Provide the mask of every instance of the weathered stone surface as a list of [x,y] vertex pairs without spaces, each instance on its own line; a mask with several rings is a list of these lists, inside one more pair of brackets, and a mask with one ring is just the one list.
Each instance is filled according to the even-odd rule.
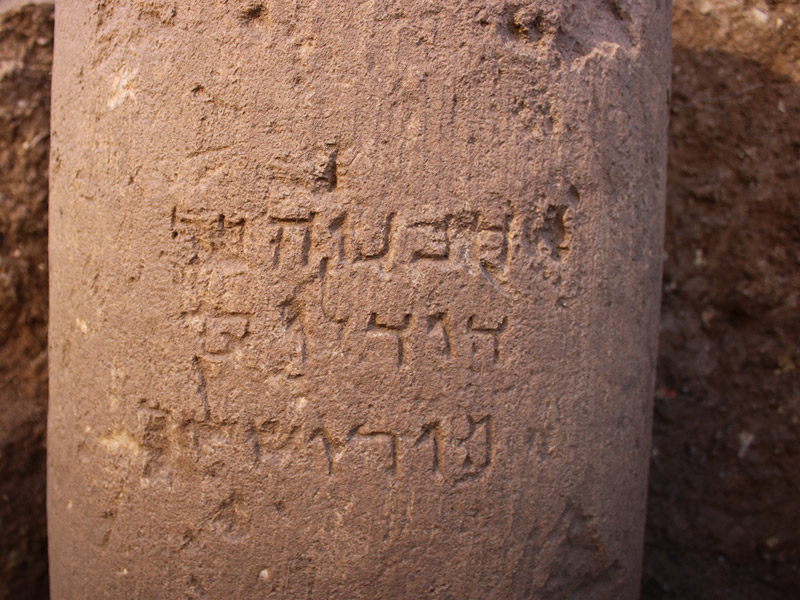
[[59,6],[54,81],[51,229],[51,406],[49,420],[49,507],[53,597],[274,598],[634,598],[638,591],[661,257],[669,39],[669,4],[659,1],[253,3],[184,1],[76,2]]

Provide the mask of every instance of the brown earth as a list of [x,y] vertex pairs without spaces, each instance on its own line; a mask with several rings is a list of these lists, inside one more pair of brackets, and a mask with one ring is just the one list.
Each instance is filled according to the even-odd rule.
[[0,412],[0,598],[19,599],[47,597],[47,567],[44,498],[45,420],[47,397],[47,224],[50,76],[53,46],[53,10],[47,6],[32,6],[0,15]]
[[800,267],[800,9],[797,2],[681,1],[675,2],[672,110],[666,251],[660,356],[650,483],[644,591],[646,599],[742,598],[794,598],[800,588],[800,386],[798,371]]
[[[789,598],[800,586],[798,420],[798,268],[800,245],[797,190],[800,129],[797,2],[676,1],[672,134],[664,305],[643,594],[647,599],[694,598]],[[51,8],[31,8],[0,19],[0,354],[0,598],[45,598],[47,589],[44,520],[44,417],[47,388],[44,351],[46,323],[46,215],[49,79],[52,27]]]

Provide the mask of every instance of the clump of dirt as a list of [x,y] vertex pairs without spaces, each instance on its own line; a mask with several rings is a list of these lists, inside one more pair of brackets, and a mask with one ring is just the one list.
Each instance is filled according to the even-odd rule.
[[644,596],[649,599],[792,598],[800,587],[800,379],[800,7],[795,1],[675,0],[674,59],[664,294],[646,545]]
[[45,420],[47,401],[47,224],[50,76],[53,46],[53,6],[28,6],[0,14],[0,412],[0,598],[21,599],[46,598],[48,593],[45,515]]

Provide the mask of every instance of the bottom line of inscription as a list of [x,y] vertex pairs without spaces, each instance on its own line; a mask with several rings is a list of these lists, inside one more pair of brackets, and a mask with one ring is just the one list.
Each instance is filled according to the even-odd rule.
[[[441,478],[454,484],[479,478],[490,468],[493,456],[494,423],[490,415],[477,417],[468,414],[457,417],[429,422],[402,434],[383,428],[373,428],[363,424],[355,424],[342,435],[332,434],[324,424],[287,424],[272,420],[246,426],[243,430],[234,424],[215,424],[204,421],[190,421],[182,429],[191,436],[192,444],[200,462],[213,461],[213,455],[204,456],[214,447],[219,447],[220,434],[231,441],[238,437],[248,445],[257,464],[270,464],[281,469],[299,468],[330,477],[352,473],[374,472],[396,477],[412,474]],[[240,429],[241,438],[232,430],[225,432],[226,427]]]

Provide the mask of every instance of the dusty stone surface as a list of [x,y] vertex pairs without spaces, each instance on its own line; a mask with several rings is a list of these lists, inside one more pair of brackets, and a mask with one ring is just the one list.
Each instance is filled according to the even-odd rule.
[[665,277],[645,565],[646,599],[779,599],[796,597],[800,584],[800,504],[796,501],[800,481],[800,312],[797,305],[800,286],[800,204],[797,191],[800,172],[800,10],[798,2],[767,2],[728,0],[675,2],[673,88]]
[[49,111],[53,29],[52,7],[30,7],[0,13],[0,599],[42,598],[47,595],[47,570],[45,516],[45,418],[47,399],[47,175],[49,144]]
[[660,1],[621,1],[329,3],[150,1],[120,4],[80,1],[59,5],[54,80],[51,228],[51,324],[48,500],[53,598],[229,598],[635,598],[638,594],[661,266],[669,49],[669,5]]

